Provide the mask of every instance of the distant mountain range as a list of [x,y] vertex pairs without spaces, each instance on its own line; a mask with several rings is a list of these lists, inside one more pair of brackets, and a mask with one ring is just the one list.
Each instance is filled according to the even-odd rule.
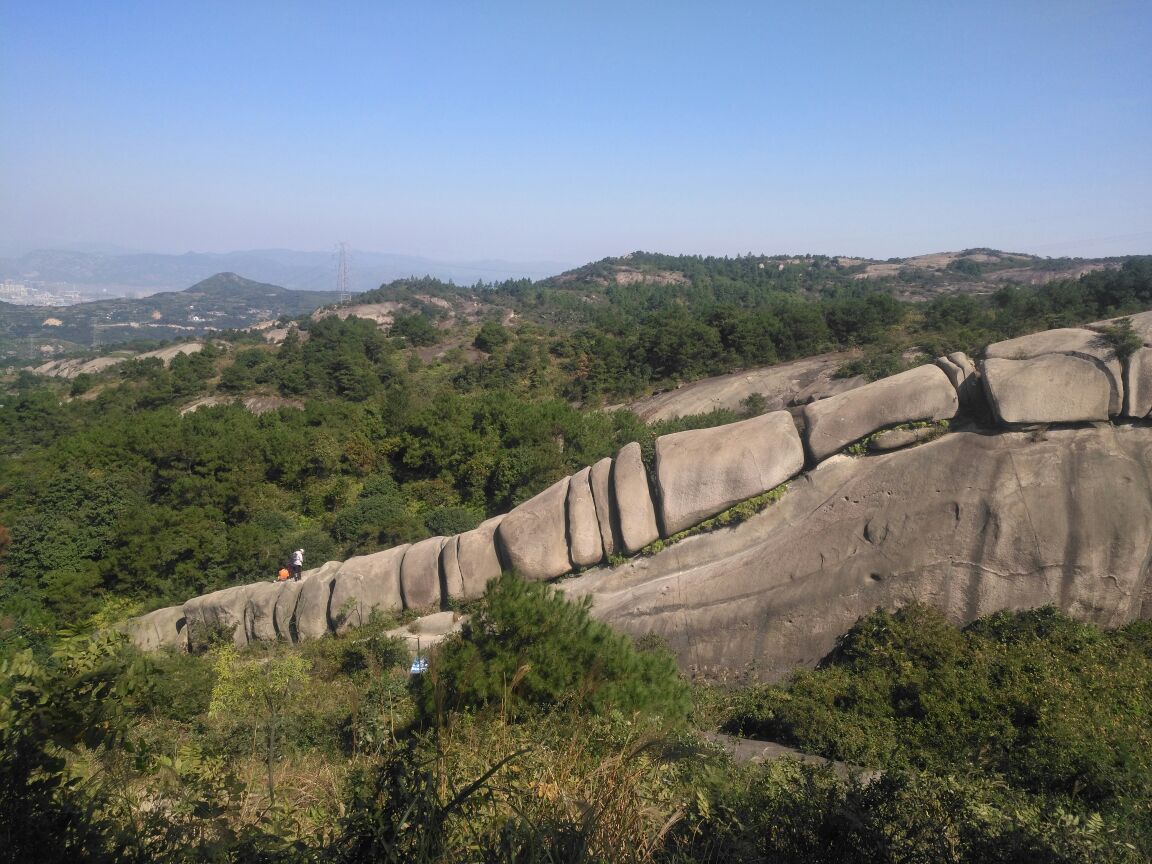
[[219,273],[180,292],[161,292],[142,299],[108,299],[57,307],[45,307],[0,303],[0,351],[10,354],[27,351],[26,339],[31,336],[35,344],[59,344],[90,345],[94,339],[103,344],[130,341],[193,338],[214,330],[236,329],[283,316],[296,317],[339,300],[339,294],[331,291],[297,291],[248,279],[232,273]]
[[[0,258],[0,279],[46,283],[67,283],[79,289],[107,289],[109,293],[150,293],[163,290],[177,290],[221,272],[243,273],[247,278],[296,290],[336,290],[337,252],[304,252],[276,249],[212,253],[191,252],[180,255],[149,253],[114,254],[70,249],[41,249],[13,258]],[[370,290],[398,278],[427,275],[464,285],[514,278],[541,279],[567,269],[571,264],[550,261],[516,262],[501,260],[447,261],[405,255],[348,250],[349,288],[353,293]]]

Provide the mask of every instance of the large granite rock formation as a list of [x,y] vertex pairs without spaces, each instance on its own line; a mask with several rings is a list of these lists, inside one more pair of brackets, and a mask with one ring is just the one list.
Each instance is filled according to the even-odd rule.
[[[991,344],[984,351],[986,372],[988,360],[1006,360],[1025,361],[1054,356],[1063,356],[1076,358],[1098,369],[1107,386],[1107,405],[1104,416],[1121,414],[1122,404],[1122,367],[1113,349],[1099,333],[1083,328],[1058,328]],[[1054,377],[1049,392],[1059,399],[1059,388],[1063,383],[1060,372],[1050,372]],[[1068,382],[1070,386],[1081,387],[1087,378],[1085,372],[1069,373],[1075,377]],[[1065,363],[1062,368],[1071,369],[1071,365]],[[1077,419],[1096,419],[1086,417]]]
[[628,554],[635,554],[660,536],[646,471],[642,458],[640,444],[633,442],[622,448],[615,459],[611,477],[613,498],[615,503],[620,544],[619,551]]
[[230,638],[236,647],[244,647],[248,640],[243,620],[248,596],[254,585],[237,585],[188,600],[182,607],[187,623],[188,643],[190,647],[196,649],[205,647],[218,637]]
[[618,537],[619,528],[612,484],[613,459],[605,457],[591,466],[589,480],[592,493],[605,557],[613,556],[620,545]]
[[1097,364],[1081,357],[1065,354],[1048,354],[1028,359],[1016,360],[990,358],[983,361],[982,371],[990,405],[998,421],[1005,425],[1094,421],[1108,420],[1112,393],[1106,372]]
[[566,504],[569,550],[572,564],[577,567],[586,567],[600,562],[604,557],[604,550],[590,481],[591,467],[586,467],[570,478]]
[[497,529],[496,536],[506,564],[528,580],[543,580],[562,575],[571,569],[566,531],[566,506],[569,478],[565,477],[508,513]]
[[186,618],[182,605],[160,609],[129,620],[125,626],[127,634],[133,643],[142,650],[148,651],[170,646],[185,651],[187,647]]
[[[725,426],[664,436],[656,442],[656,501],[637,442],[557,483],[514,510],[453,538],[438,537],[310,570],[301,582],[237,585],[127,622],[128,633],[144,648],[173,643],[198,649],[222,635],[240,646],[256,640],[313,638],[363,622],[371,610],[427,609],[478,596],[506,566],[531,579],[550,579],[621,553],[631,554],[792,478],[803,466],[805,446],[816,467],[792,483],[782,502],[736,529],[692,538],[614,570],[598,569],[564,583],[564,590],[595,597],[594,614],[637,634],[655,631],[669,640],[686,668],[733,670],[752,663],[761,677],[777,677],[796,664],[816,662],[861,614],[914,599],[940,606],[960,622],[997,609],[1054,603],[1076,617],[1111,625],[1152,614],[1152,589],[1146,585],[1145,564],[1152,559],[1152,485],[1145,467],[1152,452],[1152,426],[985,432],[961,431],[929,442],[941,429],[891,429],[905,422],[952,418],[960,407],[967,421],[1004,426],[1102,421],[1121,412],[1142,418],[1152,412],[1152,312],[1132,323],[1146,345],[1121,364],[1103,335],[1088,328],[1055,330],[992,345],[977,367],[962,353],[806,406],[802,445],[790,415],[780,412]],[[875,431],[869,450],[885,453],[858,461],[835,453]]]
[[297,581],[288,581],[280,583],[281,589],[276,598],[273,613],[273,618],[276,631],[280,640],[296,642],[298,638],[295,615],[297,605],[304,583]]
[[[495,533],[505,517],[501,515],[485,521],[479,526],[471,531],[458,535],[457,558],[460,574],[461,583],[459,596],[465,600],[472,600],[483,596],[488,582],[500,575],[503,569],[496,548]],[[449,597],[458,596],[453,593],[453,587],[449,583]]]
[[448,538],[437,536],[420,541],[409,547],[402,559],[400,571],[400,585],[404,609],[438,609],[441,603],[440,586],[440,553]]
[[780,411],[717,427],[685,431],[662,436],[656,440],[656,472],[665,535],[671,535],[694,525],[742,501],[767,491],[796,475],[804,465],[803,447],[790,413]]
[[1127,360],[1124,371],[1125,400],[1124,415],[1135,418],[1146,418],[1152,411],[1152,347],[1143,347],[1136,350]]
[[1152,615],[1152,590],[1145,569],[1152,556],[1152,427],[1050,429],[1044,438],[1028,433],[956,432],[915,448],[862,459],[837,456],[792,483],[782,501],[737,528],[689,538],[656,555],[612,569],[601,568],[560,583],[569,596],[592,595],[594,616],[635,635],[660,634],[675,652],[683,669],[704,672],[749,670],[762,679],[779,679],[797,665],[812,665],[826,655],[859,617],[879,607],[894,607],[915,600],[941,607],[958,624],[996,610],[1054,604],[1077,618],[1111,626]]
[[333,623],[330,619],[328,613],[335,576],[341,565],[339,561],[329,561],[320,567],[304,572],[301,577],[301,588],[297,600],[292,623],[296,639],[300,640],[321,638],[332,629]]
[[260,641],[277,641],[278,635],[275,624],[275,606],[283,583],[276,582],[270,583],[266,582],[253,584],[247,596],[244,612],[244,629],[247,642]]
[[858,440],[882,428],[908,422],[949,419],[956,415],[959,405],[957,392],[946,374],[937,365],[925,365],[811,404],[804,408],[807,444],[813,460],[820,461]]
[[399,610],[402,606],[400,583],[400,568],[409,543],[379,552],[347,559],[336,572],[329,604],[329,615],[337,633],[365,624],[373,611],[377,609],[388,612]]

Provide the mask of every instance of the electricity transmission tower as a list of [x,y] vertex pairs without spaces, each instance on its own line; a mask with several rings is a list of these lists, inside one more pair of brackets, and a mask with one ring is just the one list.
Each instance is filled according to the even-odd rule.
[[116,324],[101,324],[98,319],[94,318],[92,320],[92,347],[95,348],[99,346],[100,337],[99,334],[99,330],[108,329],[116,326]]
[[339,301],[341,304],[348,303],[351,299],[351,294],[349,286],[349,276],[347,258],[347,244],[344,242],[339,242],[338,250],[337,290],[339,294]]

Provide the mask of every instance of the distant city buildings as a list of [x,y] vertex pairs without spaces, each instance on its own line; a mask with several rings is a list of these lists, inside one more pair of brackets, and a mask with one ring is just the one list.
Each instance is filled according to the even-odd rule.
[[0,299],[9,302],[24,302],[28,294],[28,290],[24,283],[5,280],[0,285]]
[[0,284],[0,301],[22,305],[51,306],[65,306],[80,303],[107,294],[106,290],[90,291],[87,297],[79,288],[85,287],[66,283],[41,282],[28,280],[20,281],[5,279]]

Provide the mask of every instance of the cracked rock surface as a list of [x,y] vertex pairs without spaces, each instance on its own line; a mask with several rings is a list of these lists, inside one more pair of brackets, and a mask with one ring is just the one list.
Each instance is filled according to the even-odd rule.
[[656,555],[612,569],[599,568],[560,584],[571,596],[592,595],[594,616],[638,637],[652,631],[665,639],[683,669],[705,674],[749,670],[760,680],[778,680],[798,665],[814,665],[834,648],[837,637],[878,606],[892,608],[915,600],[942,608],[954,622],[963,623],[997,610],[1055,605],[1077,618],[1113,627],[1152,614],[1152,594],[1145,571],[1152,551],[1152,428],[1145,426],[1101,427],[1030,433],[957,432],[912,449],[858,459],[837,455],[793,482],[783,500],[736,528],[685,539]]

